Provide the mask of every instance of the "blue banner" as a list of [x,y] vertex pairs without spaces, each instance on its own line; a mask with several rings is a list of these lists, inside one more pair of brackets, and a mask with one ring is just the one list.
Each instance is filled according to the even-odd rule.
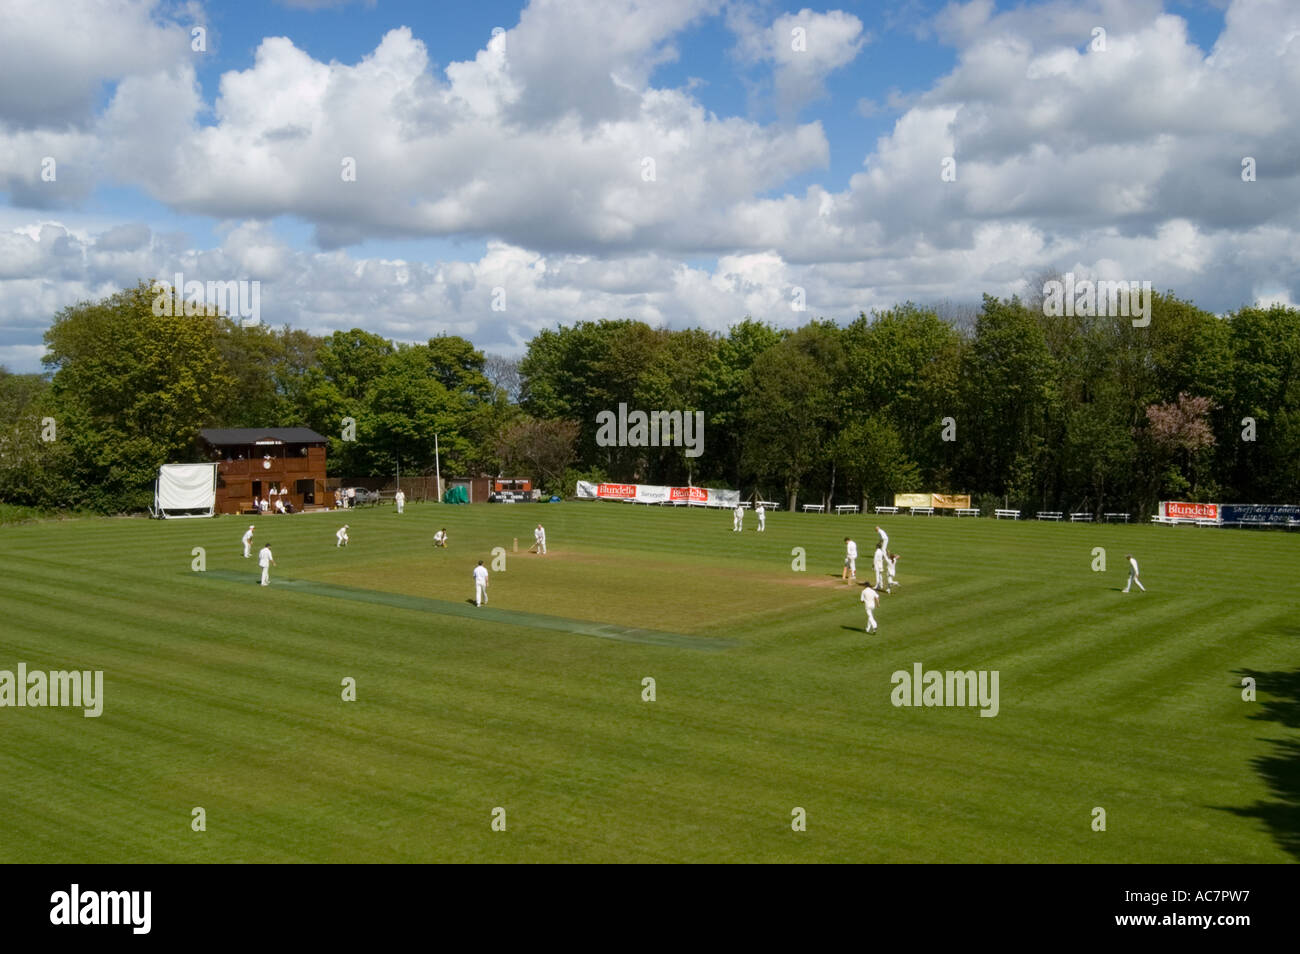
[[1223,523],[1233,523],[1260,524],[1286,527],[1289,521],[1300,520],[1300,505],[1229,504],[1223,504],[1220,508],[1220,518]]

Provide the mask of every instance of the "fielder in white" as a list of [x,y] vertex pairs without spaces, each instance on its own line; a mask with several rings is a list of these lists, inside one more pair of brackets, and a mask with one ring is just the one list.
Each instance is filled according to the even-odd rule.
[[1139,578],[1139,568],[1136,560],[1131,554],[1126,555],[1130,568],[1128,580],[1122,593],[1129,593],[1131,585],[1136,584],[1141,591],[1145,592],[1145,589]]
[[765,507],[760,503],[756,508],[756,513],[758,525],[757,531],[762,533],[765,529]]
[[887,554],[889,541],[888,534],[881,527],[877,526],[876,529],[879,538],[881,549],[882,547]]
[[879,605],[879,592],[869,584],[864,587],[860,598],[865,607],[868,620],[868,624],[866,628],[866,633],[871,633],[877,631],[878,627],[874,614],[875,607]]
[[894,585],[901,585],[895,578],[898,555],[893,553],[886,553],[887,584],[886,591],[891,592]]
[[884,579],[884,574],[886,561],[885,552],[881,544],[877,544],[873,554],[873,566],[875,577],[875,581],[874,586],[877,591],[885,588]]
[[244,558],[249,558],[251,554],[251,544],[254,531],[254,525],[250,525],[242,537],[243,553]]
[[738,532],[743,531],[743,525],[744,509],[738,504],[733,510],[733,531]]
[[856,579],[856,561],[858,554],[857,545],[854,541],[847,537],[845,538],[846,548],[846,553],[842,575],[843,580]]
[[481,559],[473,571],[473,576],[475,583],[475,605],[480,607],[488,601],[487,593],[489,573]]
[[404,492],[399,489],[396,493],[394,498],[398,515],[404,513],[404,508],[406,500]]
[[259,552],[259,565],[261,568],[261,586],[269,586],[269,569],[275,562],[269,542]]
[[546,555],[546,536],[545,531],[542,525],[539,523],[534,532],[535,538],[535,548],[538,555]]
[[336,532],[336,548],[348,545],[349,541],[348,530],[348,525],[345,525]]
[[445,528],[441,528],[434,536],[434,547],[446,547],[448,542],[448,536]]

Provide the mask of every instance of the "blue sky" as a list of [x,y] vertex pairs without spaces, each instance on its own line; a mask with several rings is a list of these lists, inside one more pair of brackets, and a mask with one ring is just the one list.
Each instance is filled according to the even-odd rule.
[[[1030,278],[1051,270],[1151,280],[1219,312],[1257,301],[1295,302],[1297,286],[1296,70],[1300,5],[1282,0],[1205,1],[1091,0],[841,3],[822,6],[706,0],[537,0],[530,4],[234,2],[179,5],[153,0],[65,0],[66,9],[20,0],[0,49],[0,343],[0,363],[18,371],[39,369],[41,333],[59,306],[180,269],[200,279],[261,281],[270,321],[322,332],[359,325],[404,340],[457,332],[487,350],[515,354],[540,327],[609,315],[721,330],[748,314],[787,326],[813,317],[790,306],[800,288],[814,314],[842,320],[904,300],[977,302],[981,294],[1030,294]],[[1263,172],[1247,184],[1234,171],[1249,154]],[[360,174],[349,184],[330,171],[351,157]],[[207,50],[188,49],[193,25],[207,29]],[[955,156],[956,181],[941,181],[938,163]],[[41,162],[58,160],[58,181],[42,180]],[[499,288],[512,304],[501,311],[489,306]],[[803,30],[805,48],[793,49],[791,29]]]

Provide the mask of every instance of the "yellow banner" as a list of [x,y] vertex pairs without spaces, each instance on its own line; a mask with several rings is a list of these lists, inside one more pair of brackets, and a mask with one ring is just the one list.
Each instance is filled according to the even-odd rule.
[[894,506],[901,507],[927,507],[931,506],[931,494],[925,493],[905,493],[894,495]]
[[931,494],[932,501],[931,506],[938,508],[950,509],[963,508],[970,508],[970,495],[938,494]]
[[953,494],[909,493],[894,495],[894,506],[901,507],[931,507],[943,509],[970,508],[970,494],[957,495]]

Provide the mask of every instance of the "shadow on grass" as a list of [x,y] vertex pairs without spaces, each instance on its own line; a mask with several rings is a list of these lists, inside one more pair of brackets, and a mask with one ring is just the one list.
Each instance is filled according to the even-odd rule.
[[[1293,739],[1267,739],[1275,748],[1272,753],[1252,759],[1252,767],[1269,786],[1274,800],[1258,802],[1250,807],[1224,809],[1242,817],[1258,819],[1266,825],[1279,847],[1300,860],[1300,741]],[[1265,692],[1271,697],[1270,701],[1256,703],[1260,708],[1250,719],[1274,722],[1288,729],[1300,729],[1300,670],[1265,672],[1243,669],[1235,672],[1239,679],[1249,677],[1254,678],[1257,692]]]

